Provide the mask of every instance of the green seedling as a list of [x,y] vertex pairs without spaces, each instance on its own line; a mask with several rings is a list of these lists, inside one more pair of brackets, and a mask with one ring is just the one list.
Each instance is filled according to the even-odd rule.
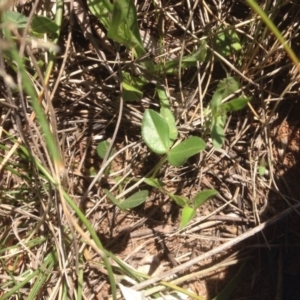
[[126,199],[122,201],[120,201],[108,190],[106,189],[104,190],[107,197],[117,206],[123,211],[128,211],[126,210],[134,208],[145,202],[148,196],[148,191],[146,190],[142,190],[135,193],[133,195]]
[[162,63],[159,64],[154,67],[155,72],[157,75],[166,74],[176,74],[178,71],[179,67],[179,63],[181,62],[181,67],[183,69],[190,67],[196,66],[198,61],[199,62],[203,62],[205,60],[207,52],[206,42],[205,41],[201,41],[198,46],[198,47],[195,51],[188,55],[183,57],[181,60],[179,58]]
[[214,50],[224,57],[228,56],[232,54],[232,52],[237,52],[241,50],[242,48],[239,37],[236,31],[232,28],[230,29],[220,28],[215,40]]
[[144,77],[140,76],[139,77],[135,76],[131,76],[128,72],[124,71],[122,71],[122,95],[125,102],[131,102],[138,101],[142,98],[143,94],[142,90],[143,90],[144,86],[149,82]]
[[[109,148],[110,143],[108,141],[104,140],[105,141],[101,141],[98,145],[96,151],[98,155],[101,159],[104,159],[107,152]],[[113,153],[112,151],[109,155],[109,157],[111,157]]]
[[[145,202],[148,196],[148,191],[146,190],[142,190],[135,193],[124,201],[119,201],[109,190],[105,189],[104,191],[105,191],[106,196],[110,199],[112,203],[119,207],[121,210],[126,211],[129,209],[135,208]],[[97,149],[97,154],[103,159],[105,157],[110,145],[108,141],[102,141],[98,144]],[[109,173],[110,169],[110,164],[105,170],[106,177]],[[110,158],[113,154],[113,150],[109,155]]]
[[144,141],[147,145],[154,153],[159,154],[165,154],[167,159],[171,165],[178,167],[183,165],[190,157],[200,152],[205,149],[206,144],[201,138],[194,136],[190,137],[184,141],[171,148],[173,144],[173,136],[170,135],[170,123],[167,122],[162,115],[155,111],[150,109],[145,111],[142,122],[142,137]]
[[[143,44],[138,27],[136,8],[133,0],[117,0],[112,4],[106,0],[88,0],[87,3],[90,10],[95,15],[108,31],[108,37],[117,42],[126,46],[128,50],[133,52],[135,58],[141,58],[145,56],[147,52]],[[178,72],[180,62],[182,69],[197,65],[197,62],[203,62],[206,56],[206,41],[201,41],[197,49],[189,55],[183,57],[181,60],[177,59],[155,65],[149,58],[145,59],[141,63],[141,64],[149,74],[157,76],[168,74],[173,74]],[[142,76],[136,77],[132,77],[128,72],[122,71],[122,77],[123,97],[125,101],[136,101],[141,99],[142,95],[142,88],[150,81]]]
[[261,176],[263,176],[269,173],[268,172],[267,166],[268,168],[268,163],[265,159],[261,159],[260,164],[258,170],[258,174]]
[[[59,29],[59,27],[55,22],[48,18],[43,16],[37,16],[37,15],[32,18],[32,20],[30,28],[30,33],[34,36],[45,34],[52,34],[56,37],[57,37],[57,33]],[[2,15],[2,22],[4,22],[7,24],[11,24],[16,28],[21,29],[25,29],[25,26],[26,28],[28,22],[28,18],[22,14],[18,12],[14,11],[5,11]]]
[[[185,164],[189,158],[204,150],[207,144],[200,138],[196,136],[191,136],[173,146],[177,138],[178,133],[173,114],[170,108],[169,99],[163,87],[158,86],[156,89],[160,102],[161,108],[159,113],[153,110],[149,109],[145,111],[142,122],[142,137],[147,146],[155,153],[160,155],[164,155],[157,167],[158,168],[167,160],[172,166],[179,167]],[[195,217],[197,208],[205,202],[205,201],[218,193],[214,190],[209,190],[198,193],[191,201],[186,197],[172,194],[164,189],[162,182],[155,178],[156,171],[154,171],[153,178],[147,178],[143,181],[149,185],[158,189],[169,196],[179,206],[183,207],[181,217],[180,228],[183,228]]]
[[204,190],[196,194],[194,198],[190,200],[189,198],[183,196],[175,195],[167,191],[164,187],[164,183],[156,178],[144,178],[144,182],[150,186],[158,189],[162,192],[170,197],[175,203],[183,208],[181,214],[181,220],[179,229],[183,229],[196,215],[198,208],[211,198],[218,194],[217,190],[211,189]]
[[239,84],[237,80],[233,77],[227,77],[219,83],[210,103],[211,113],[211,125],[210,125],[212,141],[215,148],[221,148],[224,143],[225,139],[225,134],[224,129],[228,112],[240,110],[245,107],[252,98],[246,97],[239,97],[224,103],[222,103],[222,100],[234,93],[239,89]]

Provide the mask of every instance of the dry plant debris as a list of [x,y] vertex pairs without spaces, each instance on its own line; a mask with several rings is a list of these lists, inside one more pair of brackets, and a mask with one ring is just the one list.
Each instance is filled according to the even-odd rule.
[[[127,278],[113,258],[108,258],[117,281],[136,290],[144,289],[144,296],[173,294],[175,285],[181,286],[192,299],[211,299],[220,293],[246,260],[244,272],[230,299],[299,299],[300,291],[297,281],[300,277],[299,239],[299,75],[280,43],[244,1],[136,1],[138,28],[147,52],[143,57],[134,58],[134,52],[108,38],[107,29],[89,9],[90,0],[63,1],[63,12],[57,44],[60,50],[53,58],[48,52],[54,37],[50,34],[34,46],[27,41],[32,39],[28,28],[14,29],[18,50],[23,51],[28,74],[62,155],[63,166],[58,170],[49,150],[41,124],[26,90],[22,89],[20,75],[16,66],[8,61],[6,35],[0,34],[0,150],[1,194],[0,203],[0,298],[6,299],[13,287],[20,284],[18,291],[20,299],[76,299],[110,299],[113,291],[103,260],[104,252],[97,247],[85,225],[64,198],[63,189],[73,200],[90,223],[104,247],[132,270],[150,275],[152,279]],[[155,91],[156,82],[166,87],[181,141],[194,134],[207,142],[205,150],[187,161],[181,168],[165,163],[157,169],[156,178],[165,183],[165,191],[191,199],[203,189],[215,189],[219,193],[197,209],[197,214],[183,230],[179,230],[181,208],[168,195],[146,185],[142,179],[158,165],[161,157],[150,152],[140,136],[144,111],[150,109],[158,111],[160,102]],[[234,76],[240,83],[239,94],[252,97],[247,109],[229,113],[225,125],[225,142],[222,148],[215,149],[209,131],[209,116],[206,111],[219,82],[227,76]],[[295,1],[258,1],[297,54],[300,50],[299,23],[300,5]],[[176,72],[156,76],[146,71],[144,62],[150,59],[156,65],[167,65],[170,60],[182,59],[195,51],[200,40],[206,40],[207,52],[206,59],[190,67],[179,66]],[[37,14],[53,19],[58,8],[55,2],[29,1],[16,1],[0,11],[1,15],[7,9],[21,13],[30,20]],[[137,101],[122,101],[122,70],[134,78],[145,76],[148,81]],[[124,211],[110,201],[105,189],[119,199],[127,198],[141,189],[150,191],[146,202],[132,209]],[[111,156],[101,159],[97,152],[98,143],[106,139],[112,146]],[[238,37],[234,44],[218,43],[216,38],[223,32],[234,32]],[[161,285],[160,280],[172,282],[173,286]],[[46,77],[46,70],[53,63],[50,76]],[[265,230],[264,224],[270,225],[270,219],[273,225]],[[239,43],[240,49],[233,48]]]

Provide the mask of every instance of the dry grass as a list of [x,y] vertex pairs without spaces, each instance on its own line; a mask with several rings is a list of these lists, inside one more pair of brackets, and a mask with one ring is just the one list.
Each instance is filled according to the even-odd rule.
[[[141,61],[135,61],[125,48],[120,47],[107,38],[102,25],[88,12],[86,4],[79,1],[65,3],[61,36],[59,40],[60,51],[48,82],[43,76],[32,77],[32,82],[41,99],[64,160],[64,173],[62,187],[81,209],[94,228],[104,247],[135,269],[145,272],[145,266],[151,264],[151,275],[158,280],[173,280],[170,275],[178,274],[174,283],[205,299],[211,299],[223,289],[244,260],[249,259],[247,278],[243,278],[232,299],[266,299],[297,299],[292,295],[285,298],[286,276],[292,273],[289,268],[290,259],[282,249],[282,211],[298,202],[299,182],[299,88],[297,71],[279,43],[243,1],[202,1],[193,3],[172,0],[168,2],[137,1],[137,9],[140,29],[153,61],[160,62],[192,52],[199,40],[206,40],[209,48],[207,59],[197,66],[159,79],[168,88],[181,139],[195,133],[206,140],[208,145],[205,151],[180,168],[163,165],[157,175],[170,191],[190,198],[204,188],[215,188],[220,194],[200,208],[196,217],[185,230],[178,231],[180,208],[164,195],[152,189],[146,204],[126,213],[120,211],[105,197],[104,187],[120,198],[145,187],[141,179],[158,163],[159,158],[150,152],[141,140],[141,121],[145,108],[157,108],[158,104],[153,85],[147,85],[139,102],[123,103],[120,99],[120,69],[134,73]],[[1,132],[0,251],[0,268],[1,296],[8,292],[36,270],[43,270],[46,278],[34,277],[22,286],[12,299],[27,299],[38,288],[37,299],[75,299],[82,293],[83,299],[105,299],[111,296],[110,284],[98,250],[83,242],[83,236],[77,227],[89,238],[89,234],[71,208],[66,206],[59,189],[49,178],[58,178],[37,119],[29,120],[33,113],[31,102],[23,93],[12,91],[7,80],[0,79]],[[241,92],[253,98],[248,109],[230,114],[226,126],[226,141],[221,151],[213,148],[207,132],[204,112],[218,84],[227,75],[236,76],[242,85]],[[300,47],[298,23],[300,11],[297,2],[273,1],[267,12],[297,54]],[[236,28],[242,44],[242,50],[223,57],[216,52],[213,38],[220,28]],[[289,234],[285,249],[299,249],[299,216],[284,223]],[[108,173],[106,168],[108,164],[100,159],[95,151],[100,139],[112,141],[114,152]],[[42,75],[50,59],[44,50],[28,48],[25,56],[29,57],[28,70],[33,74],[32,56],[46,64],[40,70]],[[0,53],[0,71],[17,83],[19,78]],[[272,251],[263,252],[264,246],[276,250],[274,278],[265,274]],[[265,232],[259,225],[275,216],[277,227]],[[28,16],[34,4],[29,0],[25,5],[15,7]],[[245,242],[242,237],[251,230],[264,232]],[[49,9],[41,4],[34,9],[41,14]],[[48,177],[35,165],[37,160],[47,171]],[[264,175],[259,175],[258,169],[264,165],[267,171]],[[32,156],[24,155],[21,146],[29,150]],[[153,82],[158,79],[146,73]],[[300,266],[293,273],[299,276]],[[212,253],[202,259],[202,253]],[[268,1],[260,1],[262,5],[268,5]],[[134,288],[145,288],[142,283]],[[24,44],[24,39],[20,38],[20,46]],[[230,248],[222,249],[229,242]],[[65,205],[70,214],[66,214]]]

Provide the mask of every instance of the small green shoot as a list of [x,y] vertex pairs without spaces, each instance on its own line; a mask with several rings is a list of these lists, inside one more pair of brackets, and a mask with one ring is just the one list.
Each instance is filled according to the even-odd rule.
[[144,178],[144,182],[148,185],[152,187],[159,188],[157,189],[162,189],[164,185],[164,183],[160,180],[157,178]]
[[117,206],[123,211],[128,211],[126,210],[134,208],[145,202],[148,196],[148,191],[146,190],[142,190],[135,193],[124,201],[120,201],[108,190],[106,189],[104,190],[107,197]]
[[[109,148],[110,144],[108,141],[104,140],[105,141],[101,141],[98,145],[96,150],[98,155],[101,159],[104,159],[107,152]],[[113,153],[113,151],[111,152],[109,157],[111,157]]]
[[265,159],[261,159],[260,164],[258,169],[258,173],[260,176],[264,176],[264,175],[268,174],[268,170],[267,168],[268,164],[266,160]]
[[244,108],[251,99],[252,98],[246,97],[242,97],[236,98],[226,103],[222,103],[222,100],[234,93],[239,89],[239,84],[237,80],[233,77],[227,77],[218,84],[217,89],[212,98],[210,105],[212,115],[211,124],[211,135],[214,147],[218,149],[221,148],[224,143],[225,139],[225,134],[224,129],[228,112],[232,111],[236,111]]
[[264,176],[267,172],[266,167],[262,165],[260,165],[258,171],[258,172],[260,176]]
[[137,58],[140,57],[146,53],[146,51],[143,45],[140,35],[137,22],[137,15],[135,6],[134,1],[128,0],[114,0],[113,11],[111,21],[109,25],[108,32],[108,37],[116,41],[121,44],[123,44],[129,49],[134,48],[135,55]]
[[196,154],[205,149],[206,145],[204,141],[200,138],[195,136],[191,136],[170,150],[167,155],[168,155],[168,160],[171,165],[178,167],[184,165],[189,157],[191,157]]
[[143,93],[142,90],[147,81],[146,79],[142,77],[132,76],[127,72],[123,71],[122,74],[122,85],[123,91],[122,95],[125,102],[130,102],[139,101],[142,97]]
[[175,119],[170,107],[169,97],[168,96],[164,87],[158,86],[157,85],[156,90],[157,94],[159,98],[160,104],[160,113],[167,123],[169,128],[169,137],[172,142],[174,142],[178,136],[178,132]]
[[142,123],[142,137],[144,141],[147,145],[154,153],[159,154],[165,154],[168,150],[172,143],[170,139],[169,127],[165,119],[158,113],[153,110],[149,109],[144,112]]
[[183,208],[181,214],[181,220],[179,229],[183,229],[196,215],[197,209],[207,201],[218,194],[217,190],[211,189],[204,190],[196,194],[194,198],[191,200],[186,197],[178,195],[173,194],[164,189],[164,183],[156,178],[144,178],[144,182],[150,186],[154,187],[158,189],[162,192],[169,196],[175,203]]
[[[96,151],[98,155],[101,159],[104,159],[108,150],[110,146],[110,143],[106,140],[102,141],[98,144]],[[110,171],[111,165],[113,163],[110,163],[106,168],[104,172],[105,176],[108,176]],[[114,154],[114,150],[112,149],[109,154],[108,158],[109,158]]]
[[217,35],[215,42],[215,48],[214,50],[218,52],[221,56],[225,57],[231,55],[233,51],[237,52],[241,50],[242,48],[238,35],[234,29],[229,29],[227,30],[223,28],[222,27]]
[[158,113],[150,109],[147,109],[144,114],[142,124],[142,136],[144,141],[147,145],[154,153],[161,154],[167,154],[167,157],[170,164],[177,167],[181,166],[192,156],[200,152],[205,149],[206,144],[201,138],[197,137],[190,137],[173,148],[171,150],[169,149],[173,143],[173,136],[170,137],[170,131],[169,126],[166,120]]
[[[188,55],[183,57],[181,61],[182,70],[183,69],[195,66],[197,65],[197,62],[202,62],[205,60],[207,52],[206,43],[205,41],[201,41],[197,50]],[[179,64],[180,60],[178,59],[173,59],[175,60],[167,61],[167,62],[156,65],[154,69],[157,75],[158,74],[174,74],[178,72]]]
[[217,191],[213,189],[208,189],[210,190],[205,190],[200,192],[192,199],[191,204],[186,203],[182,211],[182,216],[180,225],[180,229],[182,229],[196,216],[196,212],[198,208],[211,198],[217,195],[218,193]]

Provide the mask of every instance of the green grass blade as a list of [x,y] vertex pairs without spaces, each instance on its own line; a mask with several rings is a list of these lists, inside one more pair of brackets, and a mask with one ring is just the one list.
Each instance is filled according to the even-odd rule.
[[246,0],[246,1],[253,10],[260,16],[263,21],[276,37],[283,46],[286,51],[295,65],[298,66],[298,70],[300,74],[300,71],[299,60],[296,55],[283,36],[276,26],[274,24],[267,15],[254,0]]
[[[31,81],[27,75],[23,59],[19,55],[18,51],[15,44],[11,43],[12,46],[10,50],[10,53],[18,68],[18,72],[20,75],[22,80],[24,91],[30,96],[32,107],[36,114],[39,123],[41,127],[45,137],[47,148],[54,162],[59,166],[63,165],[61,156],[59,148],[53,135],[50,129],[49,123],[41,106],[38,101],[38,99],[34,89]],[[8,39],[8,40],[13,41],[13,38],[10,31],[4,27],[5,35]]]
[[[40,267],[38,271],[39,271],[38,275],[32,288],[31,289],[27,299],[29,300],[33,300],[36,299],[37,296],[45,282],[51,274],[52,273],[48,272],[42,268]],[[53,270],[53,266],[54,266],[57,260],[57,257],[55,252],[52,248],[52,250],[46,257],[43,265],[45,269],[52,270]]]
[[1,300],[5,300],[10,298],[13,295],[20,289],[24,286],[31,280],[39,273],[39,270],[37,270],[35,271],[26,277],[23,281],[16,285],[8,292],[3,295],[2,294]]

